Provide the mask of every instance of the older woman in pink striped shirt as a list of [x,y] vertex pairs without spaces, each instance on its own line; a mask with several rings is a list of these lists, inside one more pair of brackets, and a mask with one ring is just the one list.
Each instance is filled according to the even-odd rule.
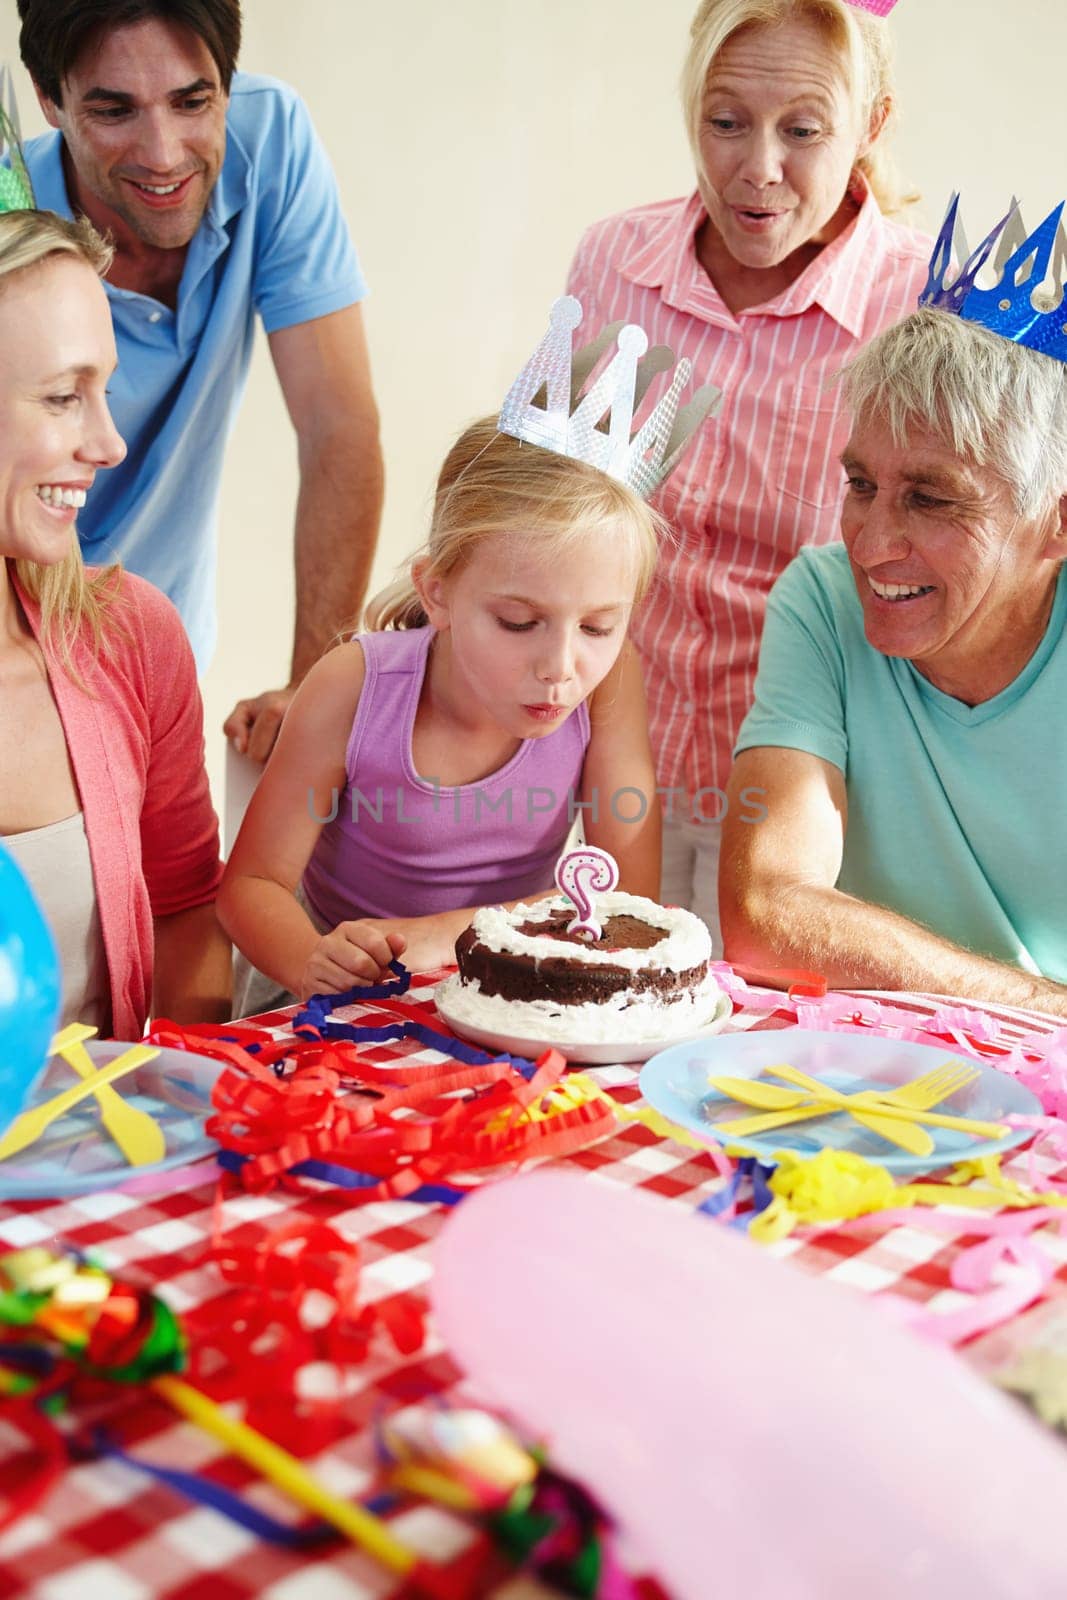
[[[827,381],[864,343],[912,309],[925,280],[930,239],[887,219],[904,205],[880,141],[893,106],[886,22],[841,0],[704,0],[694,20],[681,88],[697,172],[697,191],[687,198],[647,205],[595,224],[582,239],[567,281],[592,329],[621,317],[691,360],[698,382],[713,381],[724,390],[723,408],[656,498],[676,537],[663,554],[657,584],[632,630],[646,670],[664,816],[664,900],[696,909],[718,935],[717,858],[733,744],[750,702],[768,591],[801,546],[836,539],[844,480],[838,457],[848,432],[840,395]],[[760,795],[746,791],[744,821],[763,816]]]

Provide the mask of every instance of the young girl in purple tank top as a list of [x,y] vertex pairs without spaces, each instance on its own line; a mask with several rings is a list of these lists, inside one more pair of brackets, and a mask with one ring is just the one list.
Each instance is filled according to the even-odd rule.
[[648,585],[656,558],[657,518],[642,499],[594,467],[508,437],[488,418],[467,428],[449,454],[439,475],[429,543],[411,562],[407,577],[369,605],[365,634],[335,648],[316,665],[298,691],[232,852],[217,905],[223,924],[250,964],[296,998],[379,980],[394,956],[423,971],[451,962],[455,940],[479,906],[528,899],[552,890],[554,864],[577,815],[588,839],[618,858],[621,888],[656,897],[659,885],[659,814],[639,666],[625,635],[631,610]]

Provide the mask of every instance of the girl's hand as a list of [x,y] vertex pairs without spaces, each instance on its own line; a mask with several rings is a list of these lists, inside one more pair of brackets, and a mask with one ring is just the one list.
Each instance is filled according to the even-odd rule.
[[307,960],[300,986],[301,999],[306,999],[316,993],[341,993],[357,984],[373,984],[389,978],[389,963],[402,955],[406,947],[405,937],[395,925],[369,919],[343,922],[320,938]]
[[420,917],[368,920],[362,925],[375,928],[388,938],[399,937],[404,954],[404,961],[410,972],[424,972],[455,964],[455,942],[459,934],[469,923],[474,910],[466,910]]

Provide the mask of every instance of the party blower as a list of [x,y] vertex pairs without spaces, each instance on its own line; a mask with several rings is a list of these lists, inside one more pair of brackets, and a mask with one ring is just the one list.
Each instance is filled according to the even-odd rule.
[[57,1254],[40,1247],[0,1255],[0,1397],[33,1394],[41,1379],[42,1359],[54,1361],[61,1378],[65,1369],[122,1384],[143,1385],[249,1465],[293,1501],[328,1522],[404,1584],[403,1594],[411,1600],[467,1600],[467,1590],[453,1569],[427,1561],[393,1534],[387,1524],[362,1506],[334,1495],[296,1458],[256,1430],[231,1415],[179,1375],[187,1354],[181,1324],[163,1300],[149,1291],[111,1277],[103,1268],[74,1254]]

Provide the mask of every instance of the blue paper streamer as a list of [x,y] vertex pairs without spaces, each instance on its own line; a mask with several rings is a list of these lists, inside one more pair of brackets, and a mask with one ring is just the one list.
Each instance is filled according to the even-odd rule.
[[696,1211],[714,1217],[721,1215],[737,1202],[745,1185],[751,1182],[753,1203],[751,1210],[732,1219],[729,1225],[741,1229],[746,1229],[754,1216],[768,1208],[774,1197],[769,1187],[768,1179],[775,1169],[776,1163],[764,1164],[752,1156],[739,1159],[736,1169],[729,1182],[701,1203]]
[[752,1175],[753,1191],[753,1207],[748,1219],[767,1209],[774,1199],[768,1180],[776,1169],[776,1163],[765,1164],[756,1161]]
[[[83,1441],[76,1441],[79,1452],[89,1457],[109,1457],[143,1473],[194,1502],[211,1508],[270,1543],[292,1549],[308,1549],[339,1540],[342,1536],[332,1524],[322,1521],[295,1527],[272,1517],[224,1487],[200,1475],[162,1467],[129,1454],[113,1441],[103,1428],[96,1427],[91,1432],[91,1450],[87,1449]],[[358,1504],[375,1515],[381,1515],[395,1509],[398,1502],[394,1494],[384,1493],[377,1496],[359,1500]]]
[[395,959],[388,964],[395,975],[394,980],[376,985],[360,985],[338,994],[318,994],[311,996],[294,1020],[294,1029],[299,1026],[310,1026],[319,1029],[333,1010],[362,1001],[397,997],[407,992],[411,983],[411,974],[402,963]]
[[53,1353],[46,1348],[28,1343],[15,1342],[13,1343],[0,1343],[0,1363],[31,1376],[44,1378],[52,1375],[58,1360]]
[[273,1544],[292,1549],[313,1548],[341,1538],[339,1532],[329,1524],[320,1521],[309,1526],[295,1527],[272,1517],[226,1488],[199,1475],[166,1468],[133,1456],[116,1444],[102,1428],[93,1428],[91,1435],[94,1456],[117,1460],[186,1497],[193,1502],[213,1509],[259,1537]]
[[[368,1026],[329,1022],[316,1031],[316,1036],[329,1040],[346,1040],[357,1043],[375,1043],[414,1039],[426,1046],[469,1065],[483,1065],[504,1060],[529,1081],[537,1071],[536,1064],[527,1058],[511,1055],[505,1052],[488,1053],[437,1031],[427,1025],[408,1020],[377,1026]],[[293,1031],[299,1036],[308,1037],[298,1025],[298,1018],[294,1022]]]
[[[336,1164],[308,1159],[287,1170],[290,1174],[312,1178],[345,1188],[354,1189],[373,1187],[381,1182],[381,1178]],[[445,1184],[427,1184],[401,1198],[420,1203],[438,1203],[454,1205],[464,1198],[467,1191]],[[224,1149],[218,1153],[219,1165],[232,1172],[237,1172],[252,1158],[238,1152]]]
[[[224,1488],[201,1477],[148,1463],[123,1451],[101,1427],[93,1427],[87,1435],[58,1436],[73,1462],[112,1457],[181,1493],[194,1502],[211,1507],[265,1540],[294,1549],[313,1547],[338,1537],[337,1531],[324,1521],[308,1527],[296,1528],[276,1520]],[[2,1343],[0,1347],[0,1361],[42,1378],[49,1376],[57,1364],[54,1352],[40,1346]],[[43,1411],[57,1396],[51,1395],[37,1405]]]
[[395,981],[373,986],[357,986],[341,994],[314,995],[293,1019],[292,1030],[297,1036],[307,1037],[310,1030],[318,1038],[364,1043],[380,1043],[411,1039],[469,1065],[482,1065],[504,1060],[529,1081],[537,1070],[535,1063],[526,1058],[501,1052],[491,1054],[441,1033],[427,1025],[407,1019],[376,1026],[347,1024],[329,1019],[333,1010],[362,1001],[395,997],[408,991],[412,977],[401,962],[394,960],[389,967],[397,976]]

